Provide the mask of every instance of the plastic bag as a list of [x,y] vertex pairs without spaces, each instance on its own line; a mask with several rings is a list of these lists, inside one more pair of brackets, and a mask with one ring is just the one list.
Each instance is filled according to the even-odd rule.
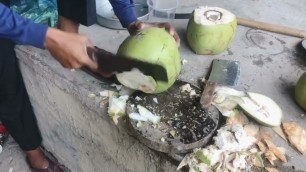
[[41,23],[49,25],[51,27],[56,27],[58,18],[57,4],[56,0],[12,0],[11,2],[11,6],[10,6],[15,12],[24,17],[32,20],[36,23]]

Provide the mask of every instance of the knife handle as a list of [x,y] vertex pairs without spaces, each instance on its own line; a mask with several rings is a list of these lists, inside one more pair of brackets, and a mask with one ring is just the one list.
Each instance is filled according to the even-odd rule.
[[204,109],[206,109],[210,107],[212,103],[213,99],[213,97],[217,84],[216,82],[212,81],[207,81],[204,88],[200,101],[201,107]]

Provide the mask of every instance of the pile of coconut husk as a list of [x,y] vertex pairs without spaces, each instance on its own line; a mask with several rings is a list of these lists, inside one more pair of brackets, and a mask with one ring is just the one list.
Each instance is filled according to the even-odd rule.
[[[196,149],[191,153],[186,155],[177,168],[180,169],[185,166],[189,166],[189,172],[208,172],[245,171],[256,171],[253,169],[261,169],[258,171],[278,172],[275,166],[276,162],[285,163],[287,162],[286,149],[278,146],[273,141],[273,130],[282,138],[287,141],[302,154],[306,154],[306,134],[304,129],[295,122],[283,122],[278,126],[267,126],[268,116],[263,123],[260,118],[253,117],[257,112],[247,111],[237,105],[243,103],[239,97],[245,96],[245,94],[231,90],[230,94],[225,90],[226,94],[220,92],[215,94],[215,101],[220,102],[220,94],[222,97],[222,104],[213,103],[220,107],[220,111],[226,118],[226,123],[217,132],[212,144],[203,148]],[[269,115],[269,112],[275,112],[271,108],[270,111],[266,111],[264,115]],[[260,106],[262,106],[254,100],[253,103]],[[264,108],[259,107],[261,113]]]

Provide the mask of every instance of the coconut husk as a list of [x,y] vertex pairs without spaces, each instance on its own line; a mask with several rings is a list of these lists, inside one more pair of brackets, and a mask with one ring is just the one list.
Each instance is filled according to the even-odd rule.
[[261,126],[259,129],[259,135],[257,139],[259,140],[263,139],[264,140],[265,139],[272,140],[273,137],[271,132],[270,128]]
[[247,135],[252,136],[256,138],[258,137],[259,131],[259,126],[254,124],[248,124],[244,126],[244,129],[247,134]]
[[275,168],[265,167],[266,172],[280,172]]
[[261,141],[259,141],[258,143],[257,141],[257,146],[258,146],[260,151],[264,153],[268,150],[265,144]]
[[285,133],[286,134],[289,141],[300,153],[305,154],[306,154],[306,133],[304,129],[299,125],[295,122],[283,122],[282,125],[283,128]]
[[264,154],[266,159],[270,162],[270,164],[274,166],[274,161],[278,159],[277,158],[271,150],[267,150]]
[[252,155],[248,156],[247,161],[248,163],[253,165],[254,166],[263,168],[264,166],[263,159],[262,159],[260,154],[258,153],[254,153],[256,154],[250,154]]
[[268,148],[271,152],[273,152],[274,155],[283,162],[287,162],[286,156],[282,153],[282,151],[278,149],[272,141],[266,139],[264,140]]
[[228,125],[232,125],[239,124],[244,125],[249,123],[247,122],[249,122],[247,117],[241,112],[238,110],[234,110],[232,115],[231,116],[227,118],[226,123]]
[[282,129],[281,127],[274,127],[273,129],[275,133],[276,133],[283,139],[287,142],[288,142],[288,141],[285,134]]

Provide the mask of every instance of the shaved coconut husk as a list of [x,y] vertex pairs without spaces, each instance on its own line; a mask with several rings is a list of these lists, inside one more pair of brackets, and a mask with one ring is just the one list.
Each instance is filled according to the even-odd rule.
[[247,168],[246,167],[246,159],[245,161],[246,156],[244,155],[240,155],[242,154],[235,153],[235,158],[232,163],[233,163],[233,167],[240,170],[243,169]]
[[265,170],[268,172],[280,172],[275,168],[265,167]]
[[283,162],[287,162],[287,160],[284,154],[276,147],[274,143],[273,143],[269,140],[266,139],[264,140],[266,144],[268,147],[268,149],[272,152],[273,152],[274,155]]
[[277,147],[280,152],[285,155],[287,151],[286,148],[282,147]]
[[244,129],[247,134],[247,135],[252,136],[256,138],[259,133],[259,126],[257,125],[252,124],[248,124],[244,126]]
[[245,93],[241,91],[238,91],[229,87],[223,86],[217,86],[215,90],[214,96],[212,104],[217,107],[217,108],[221,113],[224,116],[230,116],[235,113],[233,110],[239,103],[242,103],[242,101],[241,97],[245,96]]
[[264,153],[268,150],[266,146],[263,142],[259,141],[258,143],[257,141],[257,145],[260,151]]
[[111,92],[109,92],[109,101],[108,114],[113,120],[115,124],[118,124],[118,119],[123,116],[125,115],[126,105],[126,101],[128,100],[128,96],[117,96],[117,93]]
[[187,29],[187,40],[192,50],[197,54],[218,54],[224,51],[228,46],[232,40],[234,36],[236,31],[237,21],[235,15],[228,11],[224,9],[217,7],[203,7],[203,6],[195,9],[189,21]]
[[299,125],[295,122],[283,122],[283,124],[282,125],[290,143],[295,147],[296,147],[297,150],[303,154],[305,154],[306,152],[306,133],[304,129]]
[[266,158],[270,163],[272,165],[274,165],[274,161],[278,159],[277,158],[271,150],[267,150],[264,154]]
[[148,121],[148,119],[142,116],[138,113],[130,113],[129,116],[129,118],[137,121]]
[[242,103],[239,103],[239,106],[251,117],[260,123],[269,126],[280,126],[281,122],[282,115],[282,111],[280,108],[273,100],[266,96],[257,93],[253,93],[249,92],[247,97],[242,97],[243,101]]
[[265,139],[272,140],[273,136],[272,138],[272,132],[271,134],[270,128],[262,126],[260,126],[259,130],[259,134],[258,139],[261,140]]
[[131,89],[138,90],[140,90],[146,93],[153,93],[155,90],[157,86],[157,84],[154,79],[150,76],[146,76],[138,69],[135,68],[130,71],[121,73],[120,73],[116,75],[119,82]]
[[249,121],[248,120],[246,116],[238,110],[233,110],[233,113],[227,118],[226,123],[228,125],[232,125],[239,124],[243,125],[248,124]]
[[254,137],[250,136],[247,135],[244,130],[242,125],[235,125],[231,126],[226,126],[221,128],[217,131],[217,135],[212,139],[215,141],[215,144],[220,150],[234,152],[245,150],[251,146],[256,140]]
[[140,115],[145,118],[149,121],[150,121],[155,124],[159,123],[161,118],[160,116],[155,115],[147,109],[144,107],[140,105],[137,105],[138,110]]
[[251,154],[247,159],[248,163],[254,165],[252,166],[260,167],[264,167],[264,164],[263,159],[262,159],[260,154],[258,153],[254,153],[256,154]]
[[[121,84],[130,88],[139,90],[148,93],[159,93],[165,91],[173,85],[177,78],[180,72],[181,68],[181,63],[179,51],[177,44],[173,36],[168,33],[164,28],[150,27],[151,28],[146,28],[139,31],[134,34],[132,34],[127,38],[124,41],[120,46],[118,50],[117,54],[126,56],[135,59],[149,63],[156,64],[160,65],[165,68],[168,76],[168,81],[155,81],[152,76],[144,76],[139,73],[130,73],[131,78],[128,78],[126,74],[116,74],[118,79]],[[147,72],[141,71],[145,74]],[[136,81],[136,83],[133,82]]]
[[276,133],[283,139],[287,142],[288,142],[287,138],[286,138],[285,134],[280,126],[278,127],[273,127],[273,129],[275,132]]
[[119,95],[126,95],[130,96],[131,95],[135,92],[135,90],[127,87],[123,86],[119,92]]

